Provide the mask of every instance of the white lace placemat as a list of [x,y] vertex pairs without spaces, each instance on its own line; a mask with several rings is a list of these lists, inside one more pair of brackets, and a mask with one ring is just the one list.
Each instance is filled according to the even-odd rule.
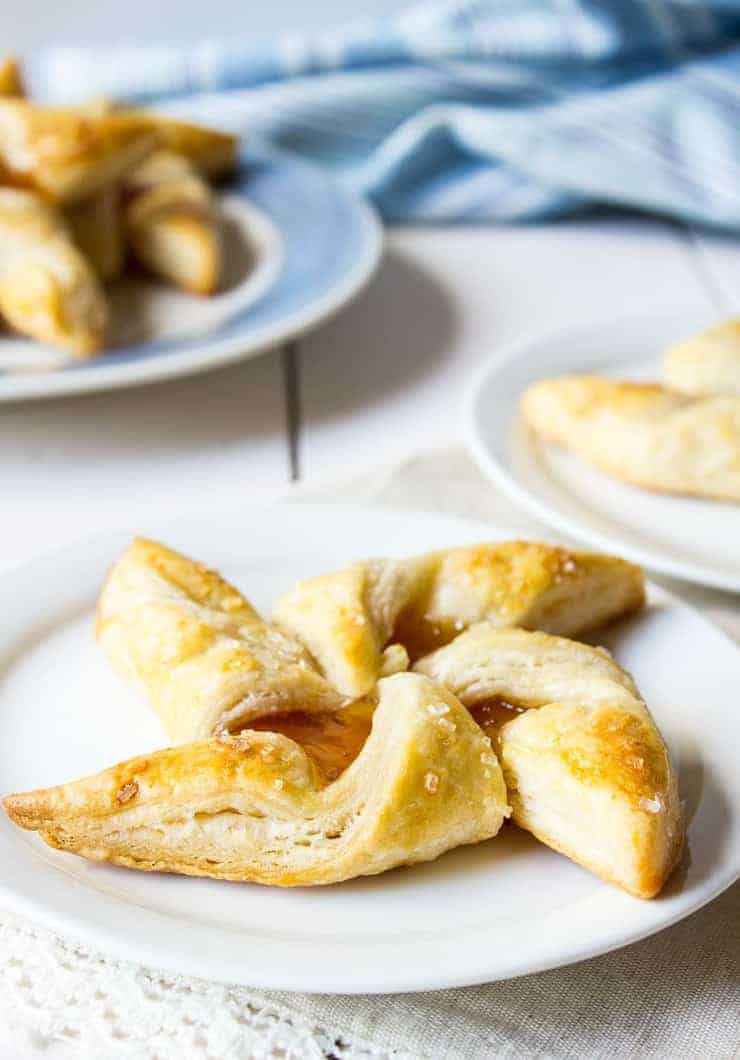
[[[0,1060],[364,1060],[487,1060],[491,1058],[562,1060],[647,1058],[725,1060],[740,1056],[740,888],[738,884],[704,910],[643,943],[567,968],[482,987],[394,997],[338,997],[262,992],[173,975],[108,958],[8,913],[0,914]],[[479,474],[463,452],[454,450],[414,456],[402,465],[349,478],[344,482],[296,489],[292,499],[353,501],[441,511],[495,520],[525,534],[547,534],[547,530],[513,509]],[[683,586],[679,590],[740,640],[740,602],[737,597]]]

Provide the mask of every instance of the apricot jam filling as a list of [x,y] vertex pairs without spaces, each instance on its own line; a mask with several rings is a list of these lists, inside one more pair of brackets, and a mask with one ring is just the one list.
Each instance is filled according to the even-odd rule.
[[[336,711],[316,713],[297,711],[258,719],[250,723],[249,728],[260,731],[277,732],[293,740],[301,746],[329,782],[338,778],[359,755],[370,733],[376,701],[366,697]],[[496,747],[501,726],[523,712],[523,708],[517,706],[500,697],[495,697],[470,707],[470,714]]]
[[316,713],[298,711],[262,718],[249,724],[251,729],[281,733],[299,744],[329,781],[336,779],[358,756],[371,730],[373,713],[376,705],[375,700],[363,699],[335,711]]
[[497,748],[499,732],[504,724],[524,712],[525,709],[498,696],[480,702],[469,708],[472,717],[491,740],[494,748]]

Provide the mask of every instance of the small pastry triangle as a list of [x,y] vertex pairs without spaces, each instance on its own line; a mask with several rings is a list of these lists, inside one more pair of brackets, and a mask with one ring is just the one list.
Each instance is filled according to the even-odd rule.
[[95,274],[73,242],[63,217],[55,208],[32,193],[0,187],[0,313],[11,326],[21,333],[61,347],[78,356],[91,356],[102,347],[108,322],[107,302]]
[[542,440],[566,447],[608,474],[651,490],[740,501],[740,396],[730,394],[711,397],[693,397],[659,385],[618,382],[595,376],[566,376],[556,379],[543,380],[527,388],[521,401],[525,422]]
[[485,623],[472,627],[447,646],[417,662],[414,669],[435,679],[456,694],[493,739],[501,761],[515,822],[547,844],[598,875],[637,896],[648,899],[658,893],[676,863],[683,844],[683,826],[676,779],[667,748],[634,683],[605,650],[536,632],[497,630]]
[[299,744],[279,733],[247,731],[160,751],[119,764],[95,776],[55,788],[10,796],[3,801],[8,814],[19,827],[37,830],[49,845],[89,858],[149,871],[164,871],[285,886],[326,884],[435,858],[450,848],[495,836],[509,811],[500,767],[485,735],[450,692],[418,674],[399,674],[381,681],[370,736],[351,765],[335,780],[329,783]]
[[644,605],[644,584],[640,569],[614,557],[571,551],[549,545],[516,541],[451,549],[405,560],[371,560],[300,582],[277,601],[273,614],[274,622],[306,645],[331,683],[347,696],[364,696],[377,681],[387,646],[399,641],[412,659],[448,642],[469,625],[485,619],[500,627],[520,626],[571,636],[578,636]]
[[2,183],[38,191],[51,200],[65,203],[86,198],[117,179],[148,154],[155,144],[154,133],[133,126],[116,114],[99,115],[81,110],[39,107],[25,100],[0,98],[0,179]]
[[211,191],[194,166],[183,156],[167,150],[157,150],[127,174],[123,181],[124,217],[127,240],[138,262],[153,273],[193,293],[204,295],[213,293],[218,287],[223,271],[220,227]]
[[304,648],[296,640],[265,623],[242,595],[215,572],[155,542],[137,538],[112,568],[98,603],[96,636],[114,669],[143,692],[160,717],[171,740],[179,743],[205,738],[224,729],[238,729],[254,718],[282,711],[333,709],[342,704],[344,698],[320,675]]
[[202,175],[212,180],[224,177],[235,169],[237,162],[239,138],[229,133],[174,119],[169,116],[143,110],[108,108],[108,113],[115,114],[118,120],[132,131],[153,137],[158,147],[178,155],[186,160]]

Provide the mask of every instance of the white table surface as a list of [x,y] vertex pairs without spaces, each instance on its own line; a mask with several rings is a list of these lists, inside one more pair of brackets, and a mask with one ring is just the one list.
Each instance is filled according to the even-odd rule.
[[133,525],[142,514],[232,505],[262,489],[374,465],[419,448],[454,443],[461,434],[460,398],[475,368],[501,344],[524,332],[643,307],[657,301],[714,306],[721,315],[740,299],[740,244],[729,238],[698,233],[673,223],[623,216],[605,216],[556,224],[509,227],[400,228],[389,231],[384,262],[370,287],[338,317],[298,343],[243,364],[185,380],[99,395],[3,406],[0,410],[0,565],[13,565],[38,551],[119,524]]
[[[0,407],[0,567],[16,564],[39,550],[121,523],[135,524],[140,514],[235,502],[261,488],[373,465],[419,447],[447,445],[460,437],[460,397],[474,369],[500,345],[529,330],[561,325],[586,316],[608,316],[655,301],[696,302],[727,312],[740,297],[740,243],[733,238],[698,234],[686,226],[622,215],[523,227],[400,228],[389,232],[385,260],[369,289],[339,317],[294,346],[209,375],[124,392]],[[406,8],[411,0],[360,0],[349,10],[342,0],[281,0],[246,7],[241,0],[211,0],[206,8],[192,0],[129,0],[125,6],[81,1],[24,0],[24,4],[0,3],[0,39],[23,56],[49,45],[104,42],[175,44],[216,36],[304,31]]]

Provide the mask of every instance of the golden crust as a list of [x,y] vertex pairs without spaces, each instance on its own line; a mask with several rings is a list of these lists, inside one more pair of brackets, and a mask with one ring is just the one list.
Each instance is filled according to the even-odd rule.
[[237,137],[225,132],[177,120],[145,110],[133,110],[122,109],[113,111],[119,121],[126,124],[129,129],[152,137],[157,147],[180,155],[202,174],[210,179],[217,179],[233,171],[236,167],[239,141]]
[[700,396],[727,394],[740,395],[740,318],[733,318],[712,327],[670,348],[665,355],[663,368],[667,384],[674,389],[691,395]]
[[496,630],[486,623],[471,628],[450,644],[418,662],[414,668],[450,688],[471,710],[499,697],[520,714],[502,723],[499,714],[496,740],[516,823],[596,874],[644,899],[656,895],[675,865],[683,845],[683,826],[675,775],[666,746],[631,678],[601,649],[540,633]]
[[100,190],[90,197],[72,205],[66,210],[65,215],[76,245],[94,268],[101,281],[110,282],[121,276],[126,262],[119,187],[112,185]]
[[62,216],[50,205],[29,192],[3,188],[0,192],[0,312],[7,322],[19,332],[60,347],[78,356],[89,356],[98,352],[102,346],[108,322],[108,309],[104,294],[87,261],[74,245]]
[[137,538],[113,567],[99,600],[96,634],[114,669],[140,689],[152,703],[172,740],[182,742],[204,738],[224,728],[233,729],[247,724],[250,718],[281,711],[330,709],[341,705],[342,697],[324,680],[301,645],[264,622],[240,593],[215,572],[157,543]]
[[[654,725],[623,711],[602,709],[597,712],[556,704],[530,712],[504,726],[501,732],[499,751],[515,822],[545,843],[603,879],[642,899],[657,896],[675,867],[683,850],[684,828],[675,779],[663,741]],[[558,795],[560,785],[571,790],[561,813]],[[547,745],[555,739],[559,744],[556,760]],[[580,821],[573,816],[574,797],[582,815]],[[549,801],[545,814],[537,803],[542,797]],[[524,733],[524,721],[533,722],[530,732]]]
[[740,501],[740,396],[693,398],[658,385],[615,382],[594,376],[566,376],[538,382],[525,391],[521,404],[523,416],[532,430],[543,440],[565,446],[610,475],[652,490]]
[[20,70],[16,57],[10,56],[0,60],[0,96],[22,98],[26,95]]
[[93,859],[140,869],[289,886],[330,883],[434,858],[450,848],[495,836],[508,812],[501,771],[487,739],[462,705],[446,690],[417,675],[399,674],[382,681],[371,733],[361,753],[338,780],[327,784],[300,746],[280,734],[248,732],[161,751],[122,763],[93,777],[55,788],[10,796],[3,801],[9,817],[21,827],[38,830],[48,844]]
[[223,270],[220,226],[215,205],[208,187],[195,168],[186,158],[171,151],[158,150],[128,174],[123,183],[126,235],[132,250],[139,263],[152,272],[193,293],[205,295],[213,293],[218,287]]
[[103,116],[72,109],[40,107],[23,100],[0,99],[0,174],[3,183],[15,184],[33,189],[56,201],[69,202],[86,198],[119,178],[148,154],[156,143],[152,134],[135,128],[115,114]]
[[319,663],[328,679],[347,696],[366,695],[377,680],[387,646],[399,642],[413,659],[453,639],[461,630],[483,619],[501,627],[521,626],[575,637],[644,605],[644,582],[640,569],[617,558],[572,551],[539,543],[504,542],[448,550],[406,560],[373,560],[355,564],[341,571],[300,582],[277,602],[272,616],[279,625],[303,642]]
[[[511,625],[582,631],[643,605],[644,587],[640,570],[619,560],[520,542],[452,549],[402,561],[371,560],[302,584],[287,595],[305,641],[331,678],[370,682],[373,694],[345,703],[298,640],[266,624],[240,592],[215,572],[153,541],[136,539],[113,568],[99,601],[97,635],[115,668],[146,693],[179,747],[138,758],[71,785],[9,797],[5,807],[16,824],[39,831],[47,843],[86,857],[144,869],[288,885],[328,883],[436,856],[447,849],[495,834],[508,811],[506,791],[517,823],[593,872],[642,898],[657,894],[680,854],[684,833],[674,775],[667,750],[633,682],[603,650]],[[397,672],[374,685],[379,674],[401,670],[428,643],[446,645],[416,661],[413,674]]]

